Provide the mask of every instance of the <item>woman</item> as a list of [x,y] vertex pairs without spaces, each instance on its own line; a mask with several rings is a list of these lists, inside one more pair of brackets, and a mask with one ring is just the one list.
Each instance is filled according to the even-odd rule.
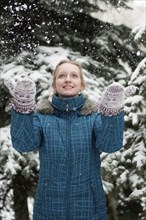
[[34,82],[29,79],[23,79],[14,86],[8,81],[4,83],[11,89],[11,93],[13,97],[12,102],[13,107],[11,121],[11,131],[13,147],[18,151],[23,152],[27,152],[35,150],[39,150],[40,164],[40,169],[39,180],[35,200],[33,218],[35,220],[106,220],[106,203],[102,183],[100,171],[100,151],[111,153],[117,151],[122,147],[123,139],[124,122],[123,103],[125,92],[124,87],[117,83],[108,86],[102,96],[97,111],[97,103],[94,103],[81,94],[85,87],[85,83],[81,67],[79,64],[73,61],[63,60],[56,67],[54,72],[52,86],[54,90],[54,94],[51,100],[45,99],[40,101],[35,112],[35,95],[36,91]]

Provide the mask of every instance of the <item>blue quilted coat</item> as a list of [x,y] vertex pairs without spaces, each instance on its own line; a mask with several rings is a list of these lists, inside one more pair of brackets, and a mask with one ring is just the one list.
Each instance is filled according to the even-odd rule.
[[111,153],[119,150],[122,146],[124,125],[123,112],[117,115],[118,116],[107,117],[97,112],[97,108],[95,104],[81,95],[74,98],[64,98],[64,99],[54,96],[51,103],[46,99],[42,100],[38,106],[37,112],[28,114],[20,114],[13,110],[12,109],[11,126],[11,131],[13,147],[18,151],[23,152],[27,152],[35,150],[39,150],[40,164],[40,172],[34,207],[33,220],[107,220],[106,211],[107,213],[106,206],[105,195],[103,189],[100,171],[100,151]]

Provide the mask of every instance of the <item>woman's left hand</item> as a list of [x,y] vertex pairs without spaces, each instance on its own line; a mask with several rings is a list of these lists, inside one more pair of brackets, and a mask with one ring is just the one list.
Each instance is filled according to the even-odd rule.
[[107,116],[111,116],[116,115],[121,112],[123,111],[124,107],[124,102],[125,96],[128,96],[134,94],[138,88],[136,86],[132,85],[125,88],[125,87],[120,84],[116,82],[115,82],[107,86],[102,95],[98,104],[98,108],[101,113]]

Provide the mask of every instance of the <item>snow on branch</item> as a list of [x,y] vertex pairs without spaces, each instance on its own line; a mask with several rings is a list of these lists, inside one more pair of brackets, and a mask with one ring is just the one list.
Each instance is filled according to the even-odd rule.
[[136,27],[132,30],[132,34],[135,35],[134,38],[135,42],[136,41],[141,39],[143,34],[146,33],[146,26],[145,25]]
[[129,200],[134,199],[138,199],[144,195],[146,195],[146,187],[145,187],[141,189],[135,189],[130,195],[128,199]]
[[[142,70],[146,69],[146,58],[144,58],[138,65],[134,72],[133,73],[131,77],[131,79],[129,83],[130,85],[133,81],[134,83],[134,80],[136,80],[141,70]],[[145,79],[146,81],[146,73],[143,78],[140,79],[143,81],[137,82],[135,83],[142,83]]]

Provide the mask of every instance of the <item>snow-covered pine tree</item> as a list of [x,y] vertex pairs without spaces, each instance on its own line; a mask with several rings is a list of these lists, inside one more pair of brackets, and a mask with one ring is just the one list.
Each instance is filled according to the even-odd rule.
[[[124,147],[121,151],[111,155],[102,154],[103,162],[102,166],[103,170],[103,174],[105,178],[105,184],[109,190],[108,195],[109,197],[112,193],[115,197],[114,201],[119,201],[116,205],[119,213],[119,219],[123,219],[128,220],[133,219],[137,220],[139,213],[145,210],[146,204],[146,139],[146,58],[144,58],[137,66],[134,72],[130,71],[131,73],[130,80],[126,83],[136,85],[138,89],[136,94],[133,96],[127,97],[125,103],[125,136]],[[132,31],[133,37],[133,41],[137,41],[139,48],[146,48],[145,39],[145,28],[141,27],[137,27]],[[140,50],[136,51],[139,55]],[[133,208],[133,212],[129,211]]]

